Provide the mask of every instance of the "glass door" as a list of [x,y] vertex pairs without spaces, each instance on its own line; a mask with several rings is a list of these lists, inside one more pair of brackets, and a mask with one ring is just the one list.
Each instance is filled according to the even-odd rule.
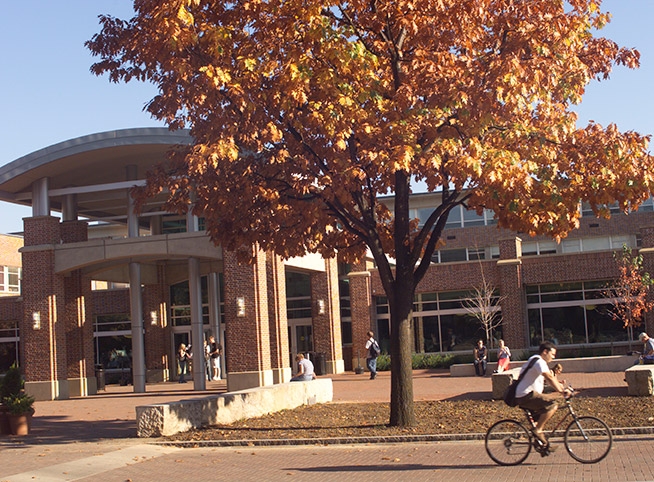
[[313,351],[312,326],[310,320],[298,323],[299,320],[294,320],[294,323],[290,323],[288,328],[289,334],[289,349],[290,365],[295,372],[295,356],[299,353],[305,354]]
[[[193,354],[197,351],[195,346],[193,344],[191,334],[191,326],[179,326],[173,328],[174,330],[172,340],[172,350],[174,363],[171,365],[172,379],[177,380],[179,377],[179,365],[177,361],[177,353],[181,344],[184,344],[188,350],[189,345],[191,346],[190,350]],[[187,379],[192,378],[191,359],[187,371]],[[202,347],[200,344],[200,354],[202,357]]]

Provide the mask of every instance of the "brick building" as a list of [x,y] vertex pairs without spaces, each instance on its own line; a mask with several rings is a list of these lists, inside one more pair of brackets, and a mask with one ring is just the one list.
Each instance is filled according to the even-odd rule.
[[[31,206],[33,215],[24,219],[23,246],[0,244],[14,260],[5,264],[23,271],[21,293],[0,298],[0,368],[19,358],[28,391],[39,399],[55,399],[96,393],[96,366],[123,383],[127,376],[137,392],[145,392],[147,383],[177,379],[176,348],[183,342],[201,354],[203,341],[211,333],[225,346],[224,367],[230,391],[288,381],[291,374],[291,359],[296,352],[311,352],[319,369],[328,375],[363,364],[366,333],[371,328],[378,333],[383,350],[389,343],[388,307],[373,265],[345,266],[313,255],[285,261],[252,247],[252,264],[240,265],[233,253],[212,245],[203,230],[203,219],[164,212],[163,197],[151,200],[137,216],[128,190],[144,183],[146,171],[174,146],[191,142],[187,133],[156,129],[131,129],[84,136],[31,153],[0,168],[0,200]],[[498,292],[495,308],[503,320],[492,336],[503,336],[511,348],[528,348],[547,338],[569,346],[622,346],[630,336],[603,309],[611,302],[601,293],[618,273],[611,254],[624,244],[641,250],[648,270],[654,272],[654,216],[651,200],[638,212],[606,220],[584,215],[580,229],[558,245],[547,239],[521,239],[519,234],[497,229],[490,213],[453,212],[444,237],[445,245],[435,254],[432,268],[419,286],[415,304],[414,338],[416,351],[438,352],[452,350],[467,353],[481,333],[479,324],[465,307],[470,289],[486,278]],[[417,219],[433,205],[434,195],[414,195],[412,207]],[[194,389],[205,389],[203,360],[196,356],[193,368]]]

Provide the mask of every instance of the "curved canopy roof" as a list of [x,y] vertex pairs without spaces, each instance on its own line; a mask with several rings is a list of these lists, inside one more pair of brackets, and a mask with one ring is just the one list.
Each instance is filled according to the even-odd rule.
[[164,161],[169,150],[177,145],[187,145],[193,143],[189,131],[171,131],[166,128],[134,128],[93,134],[69,140],[41,149],[0,167],[0,200],[28,206],[32,206],[32,183],[47,177],[51,210],[61,210],[66,194],[75,194],[79,216],[92,219],[125,218],[127,211],[126,185],[112,190],[112,183],[123,183],[128,180],[127,172],[128,166],[134,166],[137,179],[144,179],[149,168],[155,164]]

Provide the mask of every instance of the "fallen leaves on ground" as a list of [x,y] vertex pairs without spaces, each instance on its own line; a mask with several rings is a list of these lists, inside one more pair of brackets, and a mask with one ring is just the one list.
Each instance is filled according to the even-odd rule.
[[[283,439],[350,437],[368,437],[413,435],[484,433],[493,422],[505,418],[525,419],[521,409],[506,406],[503,401],[466,400],[462,401],[415,401],[416,426],[403,428],[387,426],[390,410],[388,403],[333,403],[305,406],[231,424],[198,429],[170,436],[167,440],[182,441]],[[571,402],[577,415],[592,415],[602,419],[612,428],[637,427],[654,427],[654,397],[577,397]],[[548,426],[553,427],[568,410],[561,406]]]

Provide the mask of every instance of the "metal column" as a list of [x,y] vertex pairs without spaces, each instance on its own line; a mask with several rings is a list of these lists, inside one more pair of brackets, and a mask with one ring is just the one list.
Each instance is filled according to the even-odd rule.
[[144,349],[144,329],[142,311],[141,280],[141,271],[139,263],[129,263],[130,289],[129,287],[130,297],[131,329],[132,333],[132,365],[133,385],[135,393],[144,393],[146,384]]
[[199,262],[198,258],[191,258],[188,260],[189,272],[189,287],[193,349],[193,370],[194,390],[202,391],[206,389],[206,381],[204,351],[203,343],[204,337],[202,313],[201,284]]

